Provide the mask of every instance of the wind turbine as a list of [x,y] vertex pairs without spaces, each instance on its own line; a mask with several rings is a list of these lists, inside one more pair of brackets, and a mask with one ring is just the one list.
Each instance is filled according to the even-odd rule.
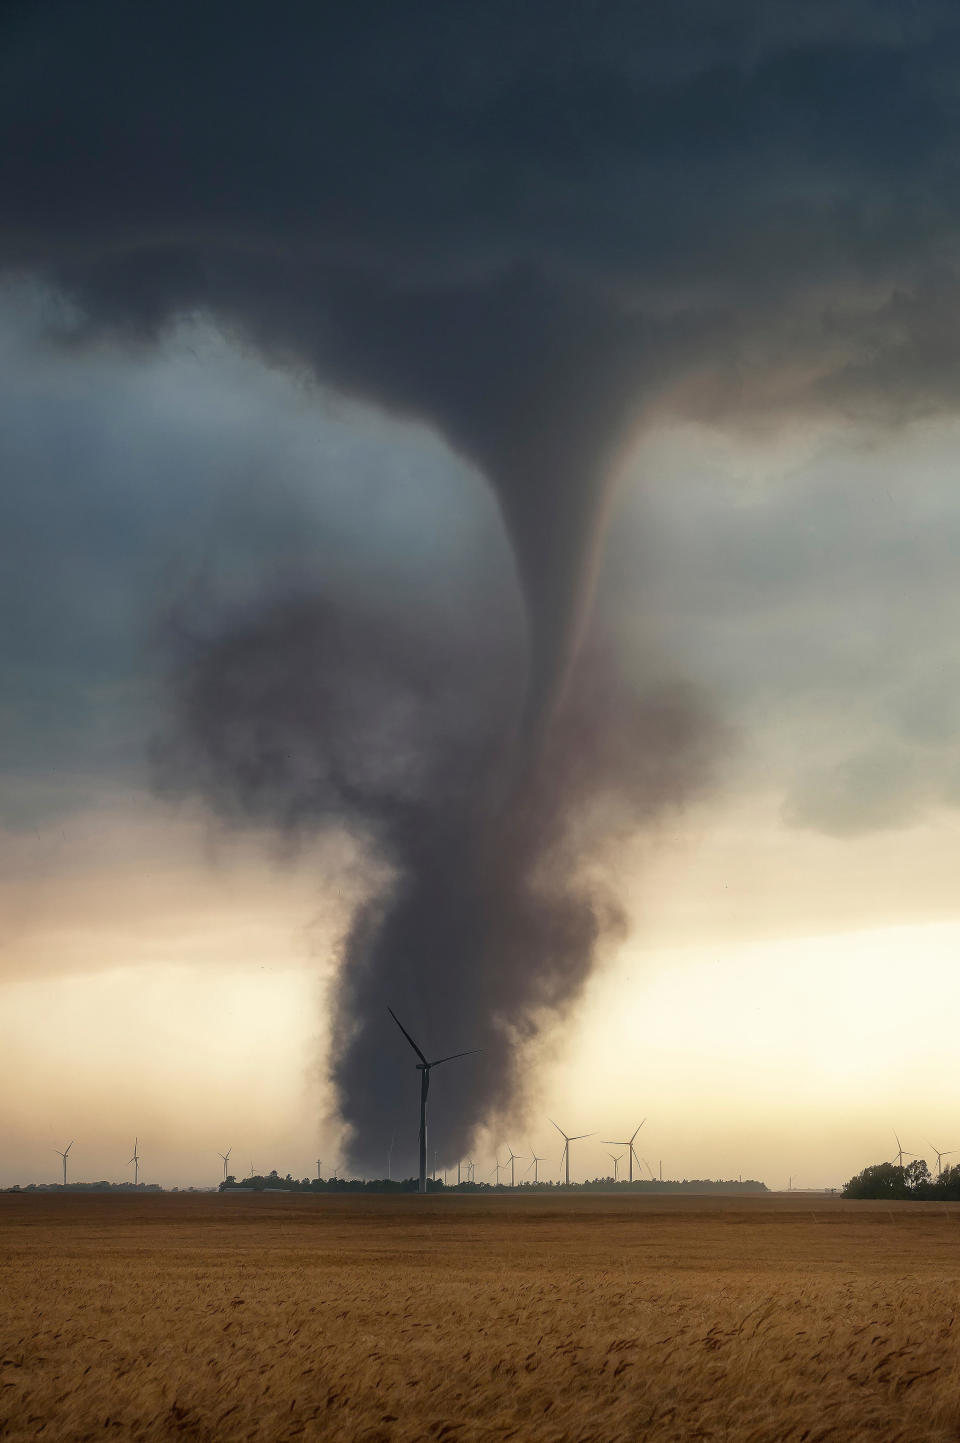
[[430,1063],[413,1039],[400,1022],[395,1013],[388,1007],[391,1016],[420,1059],[416,1066],[421,1072],[419,1151],[419,1192],[424,1195],[427,1191],[427,1102],[431,1069],[446,1062],[470,1055],[474,1055],[480,1049],[472,1049],[462,1053],[449,1055]]
[[138,1186],[138,1179],[140,1156],[138,1152],[138,1138],[135,1138],[135,1146],[133,1156],[128,1160],[128,1164],[133,1163],[135,1169],[134,1186]]
[[608,1154],[614,1165],[614,1178],[615,1182],[618,1181],[618,1170],[619,1162],[622,1158],[622,1154],[618,1155]]
[[899,1167],[903,1169],[903,1156],[913,1157],[916,1155],[904,1151],[901,1144],[898,1136],[894,1129],[894,1134],[898,1147],[897,1157]]
[[633,1182],[633,1166],[635,1158],[639,1167],[640,1159],[634,1146],[635,1138],[645,1123],[646,1117],[638,1126],[630,1139],[626,1140],[602,1140],[606,1146],[622,1146],[629,1149],[628,1158],[628,1181]]
[[496,1187],[500,1185],[499,1183],[501,1167],[506,1168],[507,1164],[500,1165],[498,1155],[495,1162],[495,1168],[488,1176],[493,1177],[495,1170],[496,1178]]
[[508,1145],[509,1162],[511,1174],[511,1188],[515,1187],[514,1165],[516,1160],[525,1160],[524,1155],[517,1155],[513,1154],[512,1150]]
[[225,1154],[216,1154],[221,1157],[223,1164],[223,1180],[226,1181],[228,1176],[228,1169],[229,1159],[232,1152],[232,1147],[229,1148]]
[[957,1150],[942,1151],[935,1148],[934,1144],[930,1143],[929,1144],[937,1157],[938,1171],[938,1177],[942,1176],[942,1157],[947,1156],[954,1155]]
[[565,1140],[565,1145],[562,1155],[562,1160],[565,1164],[565,1185],[570,1186],[570,1144],[572,1141],[579,1140],[595,1135],[595,1133],[571,1136],[568,1136],[553,1120],[548,1118],[557,1130]]
[[63,1160],[63,1186],[66,1187],[67,1183],[67,1158],[71,1148],[74,1144],[73,1139],[64,1151],[54,1150]]
[[540,1160],[546,1160],[542,1157],[538,1157],[532,1150],[531,1155],[532,1160],[526,1172],[528,1173],[532,1169],[534,1172],[534,1184],[538,1184],[538,1165]]

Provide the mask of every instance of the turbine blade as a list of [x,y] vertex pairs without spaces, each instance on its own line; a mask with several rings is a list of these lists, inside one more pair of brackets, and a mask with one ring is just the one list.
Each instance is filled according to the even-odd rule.
[[551,1118],[547,1118],[557,1130],[564,1139],[568,1141],[567,1136],[559,1126]]
[[638,1126],[630,1140],[632,1143],[645,1123],[646,1119],[645,1117]]
[[568,1141],[579,1140],[597,1135],[594,1133],[589,1134],[577,1135],[572,1137],[568,1139]]
[[608,1140],[601,1139],[602,1144],[605,1145],[628,1146],[632,1144],[627,1140]]
[[426,1065],[434,1067],[446,1062],[478,1053],[482,1049],[472,1049],[467,1051],[447,1056]]
[[413,1049],[421,1060],[425,1067],[430,1065],[425,1056],[401,1023],[392,1009],[388,1007],[387,1009],[393,1019]]

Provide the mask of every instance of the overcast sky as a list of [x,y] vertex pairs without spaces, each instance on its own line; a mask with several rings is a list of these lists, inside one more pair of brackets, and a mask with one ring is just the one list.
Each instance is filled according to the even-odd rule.
[[[960,921],[955,898],[960,793],[955,362],[957,27],[942,6],[677,7],[640,27],[630,7],[464,7],[438,25],[423,7],[333,21],[240,5],[226,31],[216,3],[187,28],[186,60],[166,19],[144,50],[144,20],[125,7],[11,6],[0,112],[19,143],[0,165],[7,217],[0,226],[0,608],[0,872],[2,1007],[0,1184],[56,1175],[56,1148],[76,1136],[77,1175],[121,1177],[137,1133],[150,1179],[194,1184],[216,1180],[218,1150],[302,1175],[358,1149],[343,1126],[379,1103],[354,1097],[338,1029],[346,1016],[367,1028],[353,920],[407,853],[378,849],[342,803],[331,821],[325,792],[296,822],[228,772],[168,774],[157,759],[177,722],[174,672],[184,629],[210,647],[314,597],[418,639],[505,747],[517,728],[516,673],[527,665],[527,718],[576,704],[576,653],[602,657],[641,710],[678,696],[680,742],[649,730],[651,753],[625,769],[622,730],[600,738],[630,797],[629,823],[579,776],[564,816],[625,913],[587,962],[512,993],[487,955],[490,991],[467,977],[421,1026],[484,1028],[525,1048],[511,1094],[477,1082],[471,1150],[553,1148],[545,1113],[608,1137],[648,1116],[646,1146],[669,1175],[743,1175],[829,1186],[891,1153],[894,1126],[912,1152],[959,1143],[949,1065]],[[352,781],[417,787],[426,745],[451,746],[447,692],[399,691],[365,663],[356,733],[371,751]],[[401,1038],[382,1063],[390,1090],[407,1084],[412,1155],[417,1079]],[[419,983],[382,943],[374,972],[414,1000]],[[312,718],[282,636],[277,683]],[[590,1139],[575,1159],[579,1176],[607,1170],[606,1149]],[[312,787],[320,750],[284,786]]]

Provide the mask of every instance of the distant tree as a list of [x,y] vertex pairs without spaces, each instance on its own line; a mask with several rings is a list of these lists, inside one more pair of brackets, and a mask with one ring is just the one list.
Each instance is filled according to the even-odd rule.
[[843,1196],[850,1198],[904,1198],[907,1194],[904,1169],[893,1163],[886,1162],[869,1166],[847,1182],[843,1190]]
[[932,1180],[926,1160],[922,1158],[917,1158],[903,1168],[905,1186],[909,1192],[922,1193],[930,1184]]

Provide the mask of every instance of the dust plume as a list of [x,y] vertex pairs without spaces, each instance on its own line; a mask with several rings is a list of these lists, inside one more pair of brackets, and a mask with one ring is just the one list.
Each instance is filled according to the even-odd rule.
[[348,828],[367,858],[369,885],[347,931],[335,994],[333,1076],[355,1166],[380,1169],[393,1134],[412,1161],[411,1108],[397,1074],[405,1059],[385,1005],[394,1006],[433,1053],[468,1044],[484,1050],[461,1069],[450,1068],[432,1102],[432,1138],[448,1162],[464,1152],[476,1127],[520,1105],[529,1059],[522,1047],[578,997],[602,946],[622,935],[626,919],[604,872],[609,847],[706,782],[714,756],[717,730],[689,692],[677,687],[640,701],[595,649],[583,653],[565,696],[543,726],[536,754],[518,770],[518,731],[511,724],[524,700],[524,672],[510,656],[406,630],[402,619],[358,615],[324,599],[301,594],[178,636],[174,727],[156,751],[157,772],[166,790],[205,797],[226,820],[269,825],[301,839],[327,828]]

